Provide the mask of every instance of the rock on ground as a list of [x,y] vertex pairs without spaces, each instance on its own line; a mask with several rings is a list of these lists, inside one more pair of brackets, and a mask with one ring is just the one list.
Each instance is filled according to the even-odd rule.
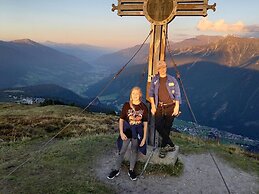
[[[136,181],[131,181],[128,176],[126,170],[122,170],[119,176],[114,178],[113,180],[109,180],[106,178],[114,164],[116,152],[112,151],[101,158],[98,163],[95,170],[98,179],[105,183],[113,186],[118,193],[128,193],[169,194],[175,193],[184,194],[197,194],[195,193],[203,194],[227,194],[228,191],[210,154],[208,153],[196,155],[179,155],[180,160],[184,163],[184,173],[179,177],[173,177],[161,175],[147,175],[143,178],[140,178]],[[227,164],[224,160],[213,155],[224,178],[231,194],[250,194],[259,192],[259,178],[255,175],[249,174],[239,169],[236,169]]]

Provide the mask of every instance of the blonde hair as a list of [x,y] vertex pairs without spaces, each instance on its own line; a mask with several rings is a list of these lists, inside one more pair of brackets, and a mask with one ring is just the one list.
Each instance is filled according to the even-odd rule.
[[132,88],[130,94],[130,102],[129,102],[132,109],[133,105],[132,107],[133,104],[132,93],[135,89],[136,90],[139,92],[140,96],[139,101],[140,99],[140,103],[142,99],[142,92],[140,87],[136,86]]

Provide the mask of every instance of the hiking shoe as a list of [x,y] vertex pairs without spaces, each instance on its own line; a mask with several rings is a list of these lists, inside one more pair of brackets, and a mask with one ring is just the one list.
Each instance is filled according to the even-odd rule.
[[130,170],[129,170],[128,174],[131,180],[133,181],[137,180],[137,177],[134,171]]
[[107,177],[107,179],[111,179],[110,180],[115,178],[116,177],[120,174],[120,171],[118,170],[113,170]]
[[159,154],[159,158],[165,158],[166,156],[166,151],[164,147],[160,148]]
[[168,144],[164,147],[164,150],[167,152],[175,151],[175,146],[174,145],[172,146]]

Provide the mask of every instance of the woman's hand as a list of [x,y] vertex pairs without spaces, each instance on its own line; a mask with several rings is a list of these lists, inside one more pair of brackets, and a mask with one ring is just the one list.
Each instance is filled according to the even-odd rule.
[[156,109],[155,105],[151,107],[151,111],[152,115],[155,115],[156,111]]
[[122,132],[120,134],[121,138],[123,141],[127,140],[127,136]]
[[144,146],[145,142],[146,144],[146,139],[142,139],[141,144],[140,142],[140,147]]

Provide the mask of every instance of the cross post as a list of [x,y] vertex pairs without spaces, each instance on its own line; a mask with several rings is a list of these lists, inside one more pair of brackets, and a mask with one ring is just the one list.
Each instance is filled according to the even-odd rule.
[[[177,16],[200,16],[207,17],[207,10],[212,9],[214,12],[216,9],[216,2],[212,5],[208,5],[208,0],[118,0],[118,6],[112,4],[112,11],[117,10],[117,14],[120,16],[145,16],[147,20],[151,23],[151,27],[152,31],[150,43],[148,65],[148,77],[146,91],[146,98],[148,102],[149,100],[148,91],[150,87],[152,77],[157,73],[157,63],[161,60],[165,60],[166,48],[166,39],[168,31],[168,24]],[[155,142],[154,132],[155,132],[154,122],[154,118],[152,116],[149,125],[149,129],[148,144],[154,146]]]

